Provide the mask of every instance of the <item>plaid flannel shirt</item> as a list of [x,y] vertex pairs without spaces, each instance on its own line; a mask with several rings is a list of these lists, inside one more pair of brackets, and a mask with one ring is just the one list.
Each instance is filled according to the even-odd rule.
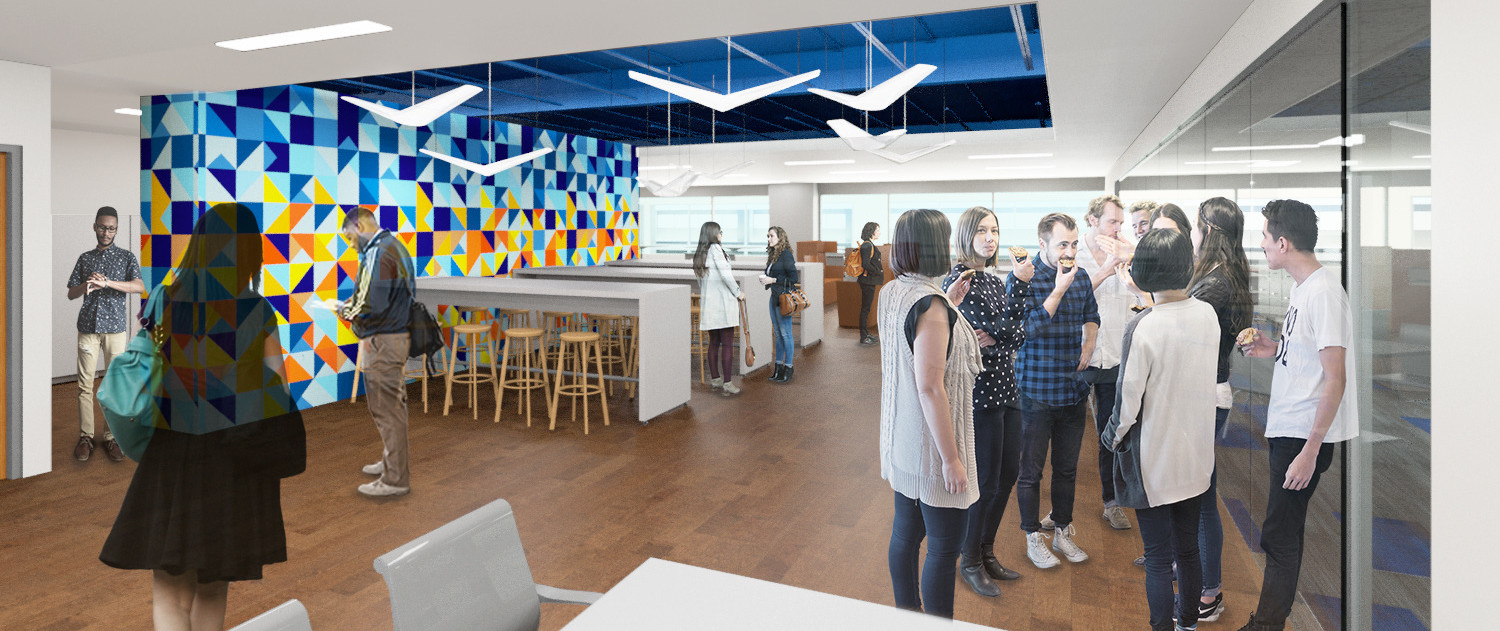
[[1055,315],[1049,314],[1043,305],[1056,286],[1057,270],[1046,264],[1038,254],[1033,261],[1035,270],[1026,299],[1025,326],[1025,341],[1017,353],[1016,370],[1021,392],[1026,397],[1047,405],[1062,406],[1075,404],[1087,395],[1089,384],[1076,373],[1082,352],[1083,327],[1087,323],[1099,324],[1100,320],[1090,278],[1085,270],[1079,269],[1060,302]]

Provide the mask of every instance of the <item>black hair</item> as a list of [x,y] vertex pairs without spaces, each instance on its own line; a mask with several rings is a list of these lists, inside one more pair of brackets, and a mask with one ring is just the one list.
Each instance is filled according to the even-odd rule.
[[1069,230],[1076,230],[1077,224],[1070,216],[1062,213],[1052,213],[1045,216],[1039,221],[1038,228],[1038,235],[1040,239],[1047,241],[1051,239],[1051,235],[1055,225],[1060,224]]
[[860,241],[865,242],[870,241],[873,237],[874,233],[879,227],[879,223],[871,221],[873,222],[867,222],[863,227],[861,232]]
[[118,215],[116,209],[110,206],[103,206],[98,209],[95,220],[97,221],[100,217],[106,216],[115,218],[118,223]]
[[1155,223],[1157,219],[1164,217],[1174,222],[1181,233],[1185,236],[1189,236],[1192,228],[1190,223],[1184,211],[1177,205],[1170,203],[1164,203],[1151,212],[1148,228]]
[[1188,235],[1164,228],[1148,231],[1137,246],[1131,265],[1131,274],[1140,290],[1150,292],[1185,289],[1191,280],[1193,271],[1193,256],[1191,240]]
[[893,272],[899,275],[910,274],[932,277],[945,276],[949,270],[951,226],[945,215],[939,211],[931,209],[914,209],[904,213],[897,219],[892,240],[891,265]]
[[1263,208],[1262,213],[1266,220],[1266,228],[1273,239],[1286,238],[1295,249],[1304,252],[1312,252],[1316,245],[1318,237],[1317,214],[1311,206],[1301,201],[1285,199],[1271,201]]

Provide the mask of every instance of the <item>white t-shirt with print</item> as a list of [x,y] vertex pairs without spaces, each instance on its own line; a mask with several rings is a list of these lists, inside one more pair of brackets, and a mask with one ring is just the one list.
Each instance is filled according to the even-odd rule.
[[[1107,369],[1119,366],[1121,359],[1121,349],[1126,326],[1135,315],[1130,306],[1140,303],[1137,297],[1117,273],[1103,280],[1094,291],[1100,319],[1100,323],[1095,347],[1090,360],[1090,366]],[[1096,278],[1103,274],[1102,266],[1094,257],[1094,252],[1088,247],[1088,237],[1079,240],[1079,247],[1076,259],[1077,265],[1089,274],[1090,278]],[[1101,250],[1102,254],[1107,261],[1108,255]]]
[[1324,266],[1291,289],[1289,303],[1274,364],[1271,393],[1266,422],[1266,437],[1307,438],[1313,428],[1325,378],[1319,352],[1326,347],[1344,347],[1346,384],[1341,404],[1324,439],[1325,443],[1342,442],[1358,435],[1357,389],[1354,382],[1353,319],[1346,292],[1333,272]]

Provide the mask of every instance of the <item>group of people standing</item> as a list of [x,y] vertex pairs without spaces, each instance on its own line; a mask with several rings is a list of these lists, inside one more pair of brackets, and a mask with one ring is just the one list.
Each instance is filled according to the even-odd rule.
[[[699,330],[708,333],[708,363],[712,388],[727,396],[737,395],[742,390],[733,383],[733,346],[736,328],[741,326],[740,308],[746,299],[734,277],[731,265],[722,245],[723,236],[721,224],[712,221],[703,223],[693,261],[693,270],[699,281]],[[770,291],[769,306],[772,328],[774,370],[768,382],[784,384],[793,380],[794,368],[793,314],[783,314],[780,305],[782,294],[795,290],[800,282],[800,274],[785,231],[779,226],[771,226],[767,232],[767,258],[765,270],[758,278],[764,288]]]
[[[1271,483],[1261,541],[1268,562],[1259,604],[1242,631],[1282,629],[1295,596],[1308,501],[1337,444],[1358,432],[1352,389],[1345,388],[1353,329],[1347,298],[1337,278],[1316,261],[1317,217],[1310,205],[1290,199],[1267,204],[1262,247],[1271,270],[1286,270],[1296,282],[1279,341],[1250,327],[1253,308],[1242,212],[1233,201],[1218,196],[1200,203],[1195,227],[1175,204],[1137,203],[1128,214],[1118,196],[1104,195],[1088,204],[1083,238],[1073,217],[1055,212],[1039,220],[1037,255],[1011,247],[1011,270],[1003,279],[995,270],[1000,254],[997,216],[982,206],[963,212],[954,231],[941,211],[922,209],[901,214],[894,229],[890,264],[897,279],[881,288],[879,318],[882,378],[880,452],[882,476],[894,490],[895,510],[888,559],[897,606],[952,618],[956,574],[980,596],[1000,596],[997,582],[1021,578],[995,556],[996,535],[1014,485],[1027,557],[1040,570],[1089,559],[1075,541],[1074,500],[1077,467],[1091,397],[1104,511],[1100,517],[1116,530],[1132,528],[1124,509],[1135,509],[1141,532],[1151,627],[1158,630],[1190,630],[1224,612],[1220,573],[1223,533],[1216,492],[1214,436],[1223,430],[1231,406],[1230,355],[1235,350],[1276,361],[1267,424]],[[1050,513],[1042,517],[1039,482],[1051,456]],[[925,538],[928,554],[919,571],[918,550]],[[1135,238],[1121,236],[1128,217]]]

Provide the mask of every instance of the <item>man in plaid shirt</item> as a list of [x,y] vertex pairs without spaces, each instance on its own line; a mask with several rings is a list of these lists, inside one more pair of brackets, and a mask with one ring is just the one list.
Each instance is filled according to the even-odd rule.
[[[1081,562],[1089,558],[1073,541],[1072,515],[1077,465],[1085,424],[1089,361],[1094,349],[1100,320],[1089,274],[1076,266],[1079,238],[1076,222],[1066,214],[1052,213],[1040,220],[1038,230],[1041,251],[1037,257],[1024,320],[1026,339],[1017,356],[1016,370],[1021,392],[1022,424],[1022,461],[1017,493],[1029,559],[1039,568],[1055,567],[1059,562],[1052,551],[1060,553],[1071,562]],[[1039,517],[1039,483],[1050,445],[1052,454],[1051,517],[1056,529],[1049,552]]]

